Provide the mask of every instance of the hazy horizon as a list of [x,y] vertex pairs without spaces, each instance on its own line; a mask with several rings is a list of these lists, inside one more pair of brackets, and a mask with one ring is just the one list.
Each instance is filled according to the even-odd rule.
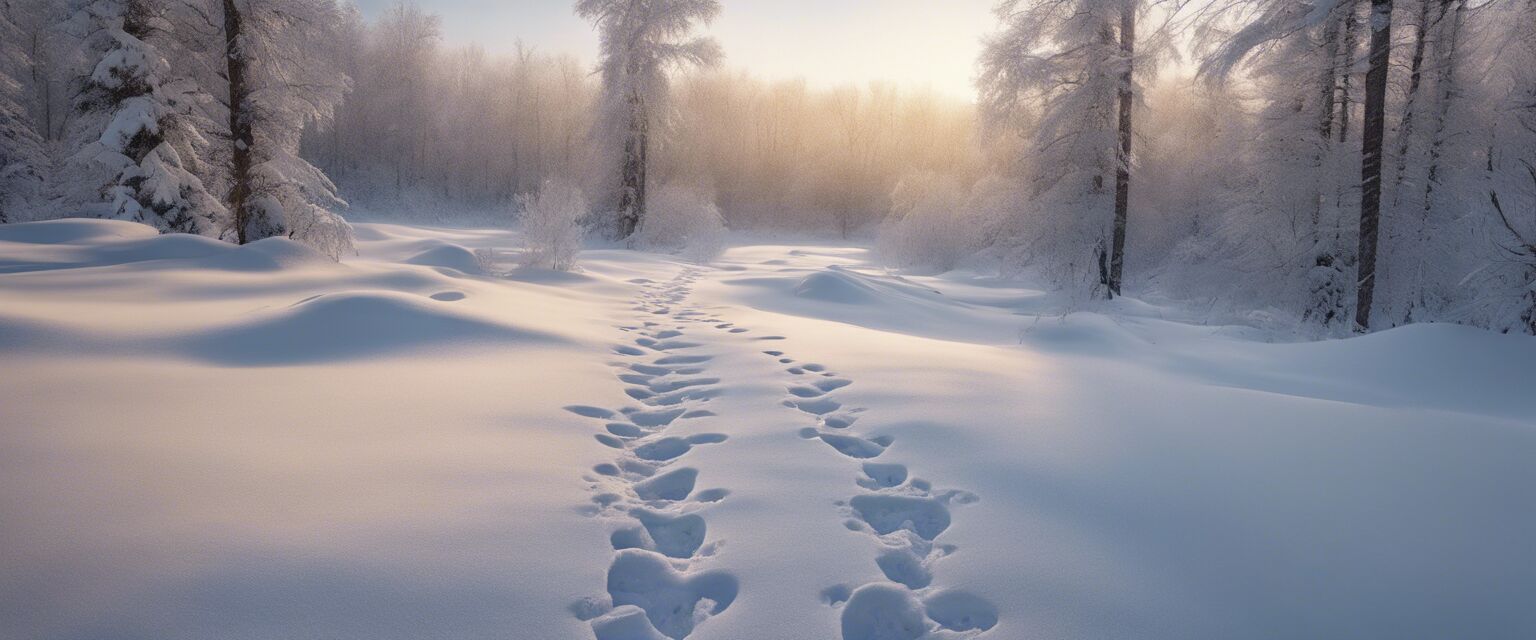
[[[930,0],[827,0],[823,2],[736,0],[725,3],[720,18],[702,32],[717,38],[726,52],[725,67],[744,70],[770,80],[804,77],[811,85],[819,87],[887,81],[904,88],[929,88],[956,99],[973,100],[975,65],[981,38],[996,26],[990,11],[994,0],[957,0],[941,3]],[[442,17],[443,44],[451,47],[478,44],[492,52],[510,52],[519,40],[541,51],[573,54],[588,62],[596,57],[597,35],[592,25],[574,15],[571,2],[467,0],[422,0],[416,5]],[[370,20],[399,0],[355,0]],[[798,44],[788,49],[776,45],[787,42]]]

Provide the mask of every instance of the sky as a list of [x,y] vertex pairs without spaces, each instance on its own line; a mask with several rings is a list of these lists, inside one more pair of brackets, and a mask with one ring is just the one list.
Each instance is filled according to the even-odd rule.
[[[704,31],[719,40],[727,55],[726,65],[769,79],[804,77],[814,85],[823,86],[884,80],[909,88],[929,88],[960,99],[974,98],[973,81],[981,37],[995,28],[990,9],[996,0],[722,0],[722,16]],[[597,39],[590,25],[572,15],[570,0],[415,0],[419,6],[442,17],[445,44],[452,46],[477,43],[492,51],[510,51],[519,39],[541,51],[571,53],[585,60],[595,60]],[[373,17],[398,0],[357,0],[366,16]]]

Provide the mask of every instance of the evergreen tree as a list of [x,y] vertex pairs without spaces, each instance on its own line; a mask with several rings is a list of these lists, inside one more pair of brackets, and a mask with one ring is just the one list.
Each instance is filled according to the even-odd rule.
[[332,0],[205,0],[202,5],[187,3],[215,36],[197,44],[210,72],[203,82],[216,94],[219,179],[224,188],[231,221],[223,231],[226,238],[242,244],[270,237],[288,237],[310,245],[335,259],[352,249],[352,229],[335,211],[346,206],[329,177],[298,155],[305,125],[330,119],[349,86],[349,79],[339,73],[329,40],[333,30],[345,24],[341,7]]
[[29,53],[22,45],[29,40],[16,22],[22,8],[15,0],[0,0],[0,223],[24,219],[24,213],[30,206],[36,206],[43,189],[48,160],[42,137],[38,133],[30,116],[22,82],[31,64]]
[[93,54],[94,65],[80,88],[76,102],[78,115],[72,141],[76,150],[69,159],[66,206],[80,206],[79,213],[146,223],[164,232],[215,234],[226,211],[198,176],[202,169],[200,157],[208,144],[199,129],[203,96],[194,81],[173,76],[170,66],[156,42],[168,41],[173,28],[159,0],[92,0],[78,9],[90,27],[84,42]]

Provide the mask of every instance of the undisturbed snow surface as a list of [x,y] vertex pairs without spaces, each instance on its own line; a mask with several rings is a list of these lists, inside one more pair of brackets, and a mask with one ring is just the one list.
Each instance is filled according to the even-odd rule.
[[1053,296],[961,272],[930,278],[891,276],[871,266],[860,247],[739,245],[708,267],[618,249],[585,251],[580,272],[482,272],[473,250],[518,246],[514,232],[359,224],[360,256],[336,265],[285,239],[237,247],[118,222],[71,220],[0,228],[0,638],[494,638],[707,639],[1533,637],[1536,624],[1536,340],[1449,326],[1416,326],[1344,341],[1287,344],[1248,328],[1201,326],[1133,300],[1062,316]]

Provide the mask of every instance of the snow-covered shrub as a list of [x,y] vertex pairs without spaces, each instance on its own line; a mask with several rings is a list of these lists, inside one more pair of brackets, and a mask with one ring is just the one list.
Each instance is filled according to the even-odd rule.
[[710,194],[674,183],[662,187],[653,198],[634,238],[636,247],[676,253],[696,262],[708,262],[724,250],[726,229],[722,215]]
[[485,248],[478,248],[473,251],[473,255],[477,271],[482,274],[491,274],[496,273],[496,268],[499,261],[498,253],[496,249],[491,247]]
[[[252,193],[246,202],[245,229],[247,241],[271,237],[286,237],[309,246],[335,260],[348,253],[355,253],[352,227],[335,211],[349,205],[335,194],[335,185],[317,168],[289,153],[276,153],[271,158],[252,168]],[[233,235],[236,230],[230,227],[225,235]]]
[[522,263],[527,266],[565,271],[571,269],[575,264],[585,231],[580,221],[587,211],[587,202],[578,187],[566,182],[554,179],[545,181],[537,194],[525,194],[518,196],[517,201],[520,208],[527,248]]
[[978,217],[964,188],[955,177],[930,173],[909,175],[898,184],[891,195],[892,207],[890,215],[880,228],[876,246],[877,255],[888,265],[901,268],[916,267],[947,271],[978,250],[982,236]]

